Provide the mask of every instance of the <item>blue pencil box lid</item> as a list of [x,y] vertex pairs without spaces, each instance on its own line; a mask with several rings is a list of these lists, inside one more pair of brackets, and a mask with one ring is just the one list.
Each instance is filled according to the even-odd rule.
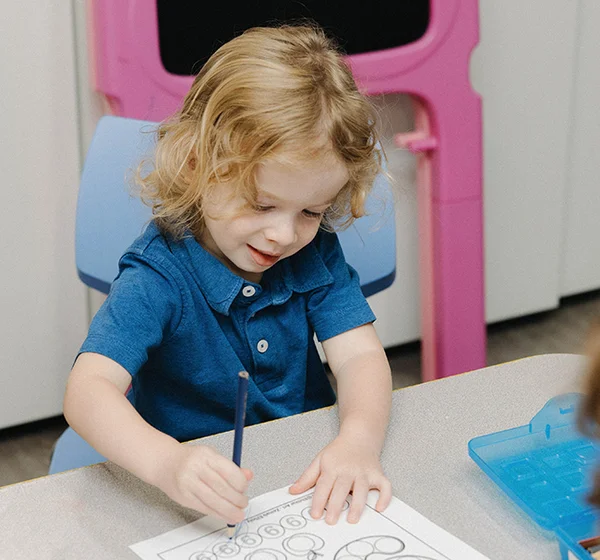
[[543,528],[554,530],[567,524],[576,523],[578,519],[598,518],[599,514],[587,501],[600,455],[600,448],[596,442],[581,434],[577,427],[577,412],[582,396],[578,393],[568,393],[550,399],[527,425],[473,438],[468,445],[469,455],[494,482],[519,506]]

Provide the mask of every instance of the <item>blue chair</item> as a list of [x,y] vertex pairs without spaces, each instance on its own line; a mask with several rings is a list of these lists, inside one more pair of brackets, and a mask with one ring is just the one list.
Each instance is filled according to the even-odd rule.
[[[152,152],[155,140],[154,130],[156,123],[119,117],[107,116],[100,119],[86,157],[79,190],[76,218],[76,263],[79,277],[86,285],[108,294],[112,281],[117,275],[119,258],[135,238],[139,236],[152,216],[150,209],[131,193],[133,172],[141,160]],[[360,274],[362,291],[367,297],[390,286],[395,278],[396,256],[393,200],[390,187],[384,176],[379,176],[366,206],[370,214],[358,220],[349,228],[338,235],[347,260]],[[49,470],[50,474],[99,462],[106,460],[69,427],[56,442]]]

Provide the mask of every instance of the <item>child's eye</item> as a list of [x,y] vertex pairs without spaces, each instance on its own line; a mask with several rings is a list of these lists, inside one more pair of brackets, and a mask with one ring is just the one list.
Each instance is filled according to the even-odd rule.
[[265,212],[270,210],[273,208],[272,206],[256,204],[255,206],[254,204],[254,210],[257,212]]
[[315,212],[307,210],[304,210],[303,212],[306,217],[313,219],[318,219],[322,218],[323,214],[323,212]]

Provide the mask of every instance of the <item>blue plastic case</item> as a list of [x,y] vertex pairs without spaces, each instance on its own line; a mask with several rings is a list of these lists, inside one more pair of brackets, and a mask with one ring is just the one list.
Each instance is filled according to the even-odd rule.
[[591,507],[587,500],[600,454],[600,445],[584,436],[577,430],[577,410],[582,394],[570,393],[551,398],[527,425],[474,438],[469,443],[469,455],[496,484],[531,517],[542,527],[554,531],[559,540],[562,559],[567,560],[578,559],[589,560],[592,556],[578,543],[584,539],[600,535],[600,512]]

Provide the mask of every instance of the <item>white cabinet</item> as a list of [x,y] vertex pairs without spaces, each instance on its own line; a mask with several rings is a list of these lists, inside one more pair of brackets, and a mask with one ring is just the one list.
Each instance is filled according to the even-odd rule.
[[484,186],[487,316],[489,322],[510,318],[556,307],[561,296],[559,287],[564,209],[563,205],[567,165],[567,139],[571,117],[578,2],[563,0],[507,1],[481,0],[481,43],[470,68],[474,85],[483,96],[484,124]]
[[580,0],[576,46],[577,60],[573,70],[573,96],[571,122],[567,131],[568,151],[563,228],[562,260],[560,290],[563,296],[600,288],[600,58],[600,38],[598,31],[600,24],[600,3],[596,0]]
[[0,428],[61,414],[65,381],[87,325],[86,290],[78,279],[74,263],[74,220],[79,171],[73,28],[70,2],[47,2],[43,0],[23,0],[5,3],[0,21],[0,100],[3,133],[0,138],[0,167],[2,171],[0,217],[0,261],[1,279],[0,302]]

